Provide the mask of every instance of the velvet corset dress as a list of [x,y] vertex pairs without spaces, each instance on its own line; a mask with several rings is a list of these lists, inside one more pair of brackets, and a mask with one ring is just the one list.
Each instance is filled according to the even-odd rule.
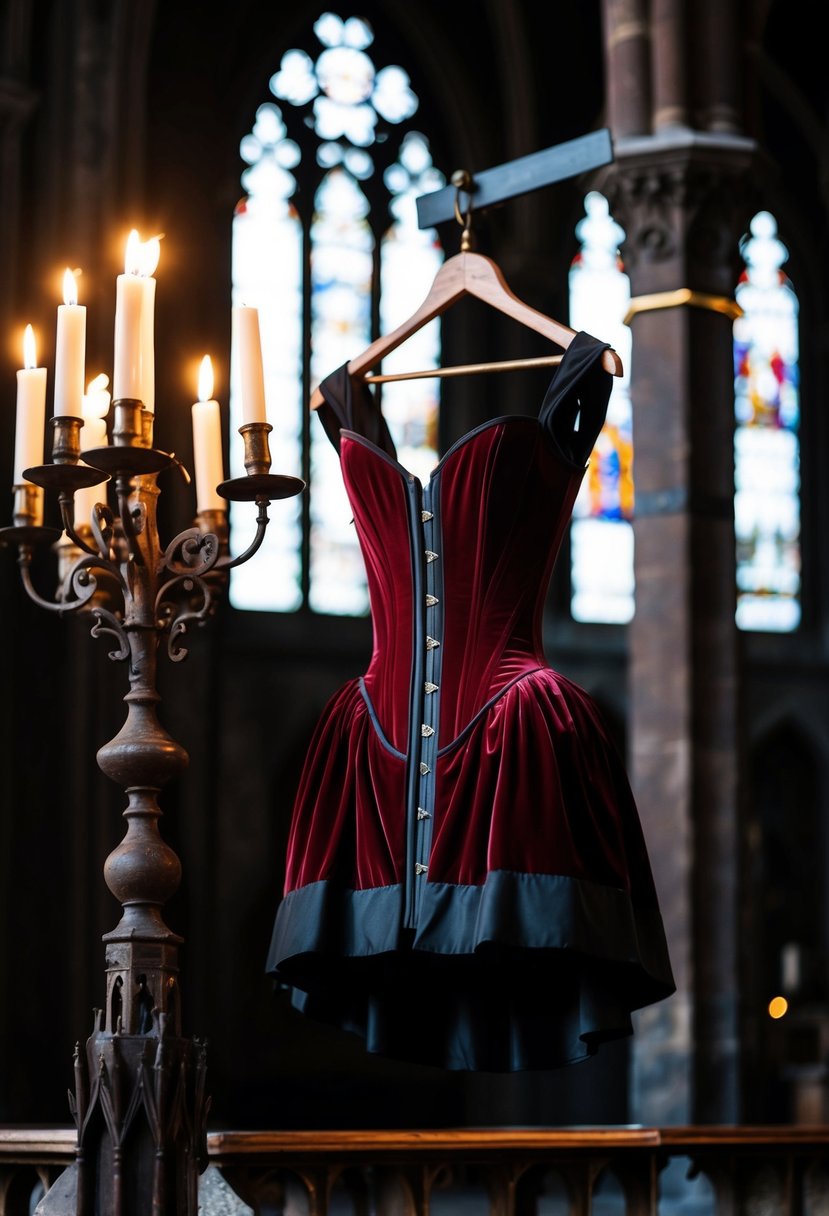
[[589,694],[548,666],[541,637],[542,611],[554,561],[584,473],[585,460],[605,417],[611,379],[598,362],[606,345],[580,332],[562,357],[538,416],[501,416],[479,426],[449,448],[424,486],[397,461],[389,430],[367,387],[341,369],[323,382],[319,418],[337,449],[368,576],[374,649],[367,671],[332,696],[321,716],[306,757],[294,804],[282,898],[277,909],[267,969],[306,1015],[360,1034],[368,1051],[445,1068],[491,1071],[549,1068],[588,1057],[604,1041],[631,1033],[630,1011],[670,996],[674,983],[647,851],[624,765]]

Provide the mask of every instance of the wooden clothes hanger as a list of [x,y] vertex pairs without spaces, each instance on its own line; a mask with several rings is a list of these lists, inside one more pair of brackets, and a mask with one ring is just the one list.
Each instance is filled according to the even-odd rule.
[[[524,303],[509,287],[501,270],[492,259],[471,249],[471,206],[464,221],[456,201],[456,218],[464,225],[460,251],[442,264],[425,299],[413,314],[392,332],[377,339],[360,354],[348,363],[348,373],[354,377],[362,376],[369,383],[480,372],[502,371],[559,363],[562,355],[380,375],[366,375],[387,355],[435,317],[442,314],[463,296],[473,296],[567,350],[577,331]],[[601,364],[613,376],[623,376],[623,363],[616,351],[609,347],[603,353]],[[472,180],[461,170],[451,178],[459,190]],[[325,401],[319,387],[312,395],[309,408],[316,409]]]

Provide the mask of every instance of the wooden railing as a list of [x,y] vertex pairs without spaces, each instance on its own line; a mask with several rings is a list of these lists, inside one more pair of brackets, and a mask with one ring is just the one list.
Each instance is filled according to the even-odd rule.
[[[394,1131],[213,1132],[208,1139],[210,1166],[201,1179],[200,1212],[205,1216],[370,1216],[623,1216],[822,1216],[829,1216],[829,1126],[750,1126],[632,1127]],[[38,1202],[73,1162],[74,1129],[0,1127],[0,1216],[31,1216]]]

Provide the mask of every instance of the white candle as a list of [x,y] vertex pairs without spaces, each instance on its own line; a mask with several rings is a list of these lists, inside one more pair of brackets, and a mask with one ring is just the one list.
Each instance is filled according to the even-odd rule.
[[63,287],[64,303],[58,306],[55,359],[54,417],[82,416],[82,404],[84,392],[85,351],[86,335],[86,308],[78,303],[76,276],[68,269],[64,273]]
[[[106,502],[106,486],[104,482],[87,487],[83,487],[75,492],[74,501],[74,524],[90,524],[94,507],[99,502]],[[85,420],[82,437],[83,448],[89,450],[107,446],[108,441],[106,423],[105,419],[90,417]],[[79,461],[82,467],[85,462]]]
[[137,231],[133,229],[127,241],[125,256],[125,272],[116,278],[115,345],[113,395],[116,400],[127,398],[141,400],[149,410],[154,408],[154,352],[153,348],[155,280],[152,276],[158,261],[160,246],[158,238],[142,243]]
[[154,413],[155,398],[154,316],[155,312],[156,280],[153,276],[158,264],[160,255],[160,238],[154,236],[140,245],[140,271],[142,278],[143,295],[141,311],[141,333],[140,348],[141,370],[141,399],[146,409]]
[[141,279],[144,292],[142,301],[141,322],[141,392],[140,397],[146,409],[154,413],[155,395],[154,325],[156,281],[154,277],[150,276]]
[[210,357],[206,355],[202,361],[199,374],[198,400],[192,407],[193,439],[197,505],[197,511],[216,510],[227,510],[226,500],[216,492],[216,486],[224,480],[220,410],[218,401],[212,398],[213,386],[213,372]]
[[266,422],[266,412],[264,388],[264,379],[258,309],[247,306],[235,306],[232,311],[232,336],[238,361],[243,423]]
[[36,366],[36,351],[34,333],[31,325],[27,325],[24,337],[24,368],[17,371],[17,402],[13,484],[17,485],[24,484],[23,470],[42,465],[44,461],[45,411],[47,370]]
[[127,398],[140,399],[141,379],[141,362],[140,355],[142,288],[139,276],[140,240],[137,230],[132,229],[127,240],[125,258],[125,272],[117,276],[116,285],[115,336],[113,391],[116,400]]
[[[84,423],[81,434],[81,449],[88,451],[108,445],[108,438],[106,417],[109,407],[110,396],[106,389],[108,377],[102,374],[94,378],[89,384],[82,404]],[[106,484],[102,483],[77,490],[74,497],[74,524],[90,524],[95,503],[106,501]]]

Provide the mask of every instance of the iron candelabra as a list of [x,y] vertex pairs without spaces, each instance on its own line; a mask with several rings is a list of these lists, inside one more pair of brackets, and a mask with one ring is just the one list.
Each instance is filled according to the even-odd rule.
[[[185,659],[187,630],[205,624],[215,609],[230,570],[254,557],[266,536],[269,502],[303,492],[302,479],[272,473],[266,421],[243,424],[246,476],[223,481],[216,489],[224,500],[257,504],[256,533],[245,551],[234,557],[229,553],[227,515],[225,510],[201,510],[193,523],[162,548],[158,528],[159,475],[177,463],[174,456],[153,446],[153,415],[139,400],[119,399],[111,405],[111,445],[81,451],[81,418],[52,418],[52,462],[24,470],[24,481],[14,487],[13,525],[0,530],[0,544],[16,549],[24,590],[38,606],[60,615],[75,613],[90,620],[92,635],[110,640],[109,658],[128,664],[127,716],[119,733],[97,751],[99,769],[127,792],[126,835],[105,861],[106,885],[122,906],[121,922],[106,936],[106,990],[85,1047],[76,1044],[70,1105],[77,1129],[76,1161],[49,1191],[39,1210],[64,1216],[197,1216],[199,1175],[206,1166],[207,1097],[205,1044],[182,1033],[178,951],[183,940],[165,924],[162,908],[181,883],[181,862],[159,833],[159,792],[189,763],[187,754],[158,721],[157,654],[164,638],[170,660]],[[58,589],[51,599],[36,590],[32,569],[35,550],[49,544],[57,552]],[[88,521],[74,519],[75,492],[98,485],[107,488]],[[43,498],[46,490],[56,492],[63,531],[43,525]]]

